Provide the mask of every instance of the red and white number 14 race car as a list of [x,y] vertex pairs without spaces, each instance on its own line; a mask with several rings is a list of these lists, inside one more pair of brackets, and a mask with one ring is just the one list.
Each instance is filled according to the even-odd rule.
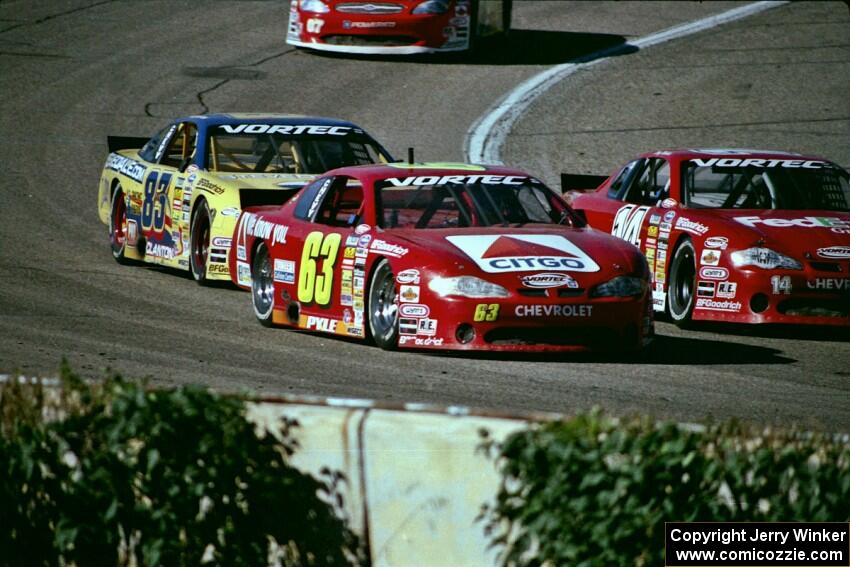
[[543,351],[600,349],[636,352],[650,340],[653,331],[646,260],[635,247],[606,233],[586,228],[560,197],[534,178],[518,170],[456,164],[395,164],[338,168],[315,180],[285,205],[244,209],[234,233],[230,259],[231,277],[238,286],[251,289],[255,315],[265,325],[282,325],[363,339],[370,338],[381,347]]
[[[685,324],[691,320],[711,320],[742,323],[791,323],[850,326],[850,185],[847,171],[822,158],[789,153],[748,150],[681,150],[647,153],[625,165],[604,181],[597,190],[575,196],[572,207],[584,213],[590,224],[633,243],[644,252],[652,272],[654,308],[659,311],[666,310],[675,323]],[[563,175],[566,190],[573,176]]]
[[479,38],[507,33],[510,27],[512,0],[389,0],[356,1],[346,0],[292,0],[287,38],[287,44],[319,50],[363,54],[393,54],[400,55],[420,53],[462,51],[472,48]]

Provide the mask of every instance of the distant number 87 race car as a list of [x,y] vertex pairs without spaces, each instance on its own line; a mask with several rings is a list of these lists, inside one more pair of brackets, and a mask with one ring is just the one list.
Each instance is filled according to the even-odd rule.
[[512,0],[384,0],[363,1],[341,0],[292,0],[287,37],[287,44],[319,50],[363,54],[395,54],[399,55],[419,53],[461,51],[472,48],[479,38],[507,33],[510,29]]
[[646,261],[636,248],[612,236],[586,227],[559,196],[527,174],[513,169],[454,164],[393,164],[336,169],[316,180],[285,205],[245,209],[235,229],[230,260],[230,275],[238,286],[251,290],[254,313],[263,325],[282,325],[364,339],[370,338],[382,348],[428,348],[503,351],[613,350],[637,351],[647,344],[653,333]]

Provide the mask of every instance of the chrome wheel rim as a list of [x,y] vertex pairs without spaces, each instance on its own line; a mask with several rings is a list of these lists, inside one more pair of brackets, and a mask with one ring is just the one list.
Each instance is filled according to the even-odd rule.
[[194,232],[194,236],[192,244],[192,263],[196,274],[202,277],[204,276],[209,248],[210,230],[208,217],[203,213],[199,213],[202,217],[197,219]]
[[257,316],[261,318],[267,318],[272,310],[274,303],[274,293],[273,276],[268,254],[265,247],[258,251],[256,260],[252,268],[252,293],[254,309]]
[[398,307],[396,303],[396,297],[394,277],[387,263],[378,268],[374,278],[369,297],[370,320],[373,336],[386,337],[393,332],[396,326],[398,315]]

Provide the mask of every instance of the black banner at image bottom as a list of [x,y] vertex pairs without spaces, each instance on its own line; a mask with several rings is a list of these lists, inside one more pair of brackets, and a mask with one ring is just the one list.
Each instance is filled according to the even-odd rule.
[[850,567],[850,524],[837,522],[778,522],[774,523],[722,522],[668,522],[665,528],[665,566],[670,567],[700,567],[704,566],[749,567],[797,566],[806,567]]

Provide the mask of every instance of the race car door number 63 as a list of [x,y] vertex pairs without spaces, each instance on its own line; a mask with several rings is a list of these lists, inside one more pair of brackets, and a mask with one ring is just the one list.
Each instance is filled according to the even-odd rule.
[[[333,269],[342,236],[336,233],[325,235],[321,232],[317,231],[311,233],[305,238],[300,265],[297,294],[299,302],[310,303],[314,301],[321,306],[330,304],[333,279]],[[321,273],[317,274],[318,263],[321,257]]]

